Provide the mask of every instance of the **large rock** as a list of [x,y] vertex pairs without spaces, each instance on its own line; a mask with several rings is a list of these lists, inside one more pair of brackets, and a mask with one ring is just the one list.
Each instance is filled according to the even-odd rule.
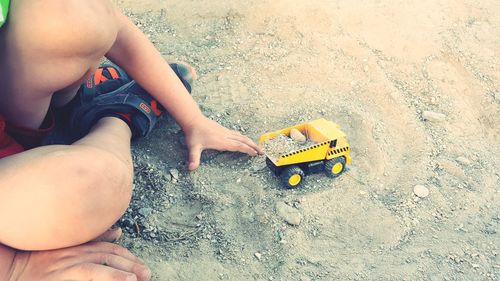
[[276,205],[276,210],[279,216],[285,220],[288,224],[296,226],[300,225],[301,221],[301,215],[299,211],[295,208],[291,206],[290,206],[283,202],[277,202]]
[[290,138],[299,143],[305,143],[307,140],[306,136],[303,134],[298,130],[294,128],[290,130]]

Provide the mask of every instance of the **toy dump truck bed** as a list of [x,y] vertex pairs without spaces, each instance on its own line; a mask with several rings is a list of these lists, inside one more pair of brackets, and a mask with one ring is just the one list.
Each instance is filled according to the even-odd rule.
[[[303,133],[314,144],[303,148],[282,154],[275,158],[269,157],[275,166],[282,166],[323,160],[328,159],[328,153],[338,146],[339,144],[348,147],[347,141],[345,139],[345,134],[340,129],[338,125],[330,121],[323,119],[316,120],[301,124],[262,135],[258,144],[263,145],[268,140],[272,139],[280,135],[289,135],[292,129],[296,129]],[[350,162],[350,158],[346,159]]]

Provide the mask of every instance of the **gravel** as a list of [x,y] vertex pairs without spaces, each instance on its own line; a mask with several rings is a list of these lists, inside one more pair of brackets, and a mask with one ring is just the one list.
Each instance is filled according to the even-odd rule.
[[272,159],[276,159],[280,157],[280,155],[293,151],[308,147],[314,144],[313,142],[309,141],[302,143],[297,142],[283,134],[282,134],[268,140],[264,143],[264,152]]
[[467,166],[471,165],[472,162],[467,158],[462,156],[460,157],[459,157],[455,160],[459,163],[465,166]]
[[300,225],[301,221],[301,215],[299,211],[295,208],[286,204],[287,203],[281,202],[277,202],[276,205],[276,210],[279,216],[289,224],[292,225],[296,226]]

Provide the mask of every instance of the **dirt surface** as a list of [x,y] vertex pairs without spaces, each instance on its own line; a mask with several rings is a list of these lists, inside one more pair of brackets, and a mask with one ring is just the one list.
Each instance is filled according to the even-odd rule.
[[[120,223],[127,231],[121,243],[148,262],[157,280],[500,280],[500,174],[500,91],[500,8],[497,0],[466,1],[308,1],[304,0],[198,1],[125,0],[116,2],[145,32],[165,56],[191,62],[201,74],[193,93],[206,115],[257,140],[260,134],[318,118],[326,118],[340,124],[350,141],[353,161],[344,175],[333,180],[321,174],[308,176],[303,190],[283,190],[277,178],[266,167],[263,157],[251,158],[241,154],[208,152],[204,154],[203,165],[191,174],[184,169],[187,155],[180,129],[171,119],[162,120],[152,135],[134,146],[136,172],[134,197],[130,208]],[[419,198],[413,192],[415,185],[422,185],[430,191],[427,197]],[[294,215],[298,225],[293,226],[286,223],[288,213]]]

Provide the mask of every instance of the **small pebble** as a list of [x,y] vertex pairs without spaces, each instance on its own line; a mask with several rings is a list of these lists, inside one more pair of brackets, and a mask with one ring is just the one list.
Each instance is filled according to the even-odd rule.
[[258,260],[260,261],[262,258],[262,254],[258,252],[257,251],[254,255],[257,259]]
[[456,165],[453,161],[450,161],[446,159],[441,159],[437,161],[438,166],[445,171],[450,174],[461,179],[466,179],[466,176],[463,170]]
[[462,156],[457,158],[456,157],[456,161],[461,164],[465,166],[467,166],[471,164],[471,161],[467,158]]
[[423,119],[427,121],[434,122],[440,122],[445,120],[446,116],[444,114],[431,111],[424,111],[422,114]]
[[146,208],[140,208],[138,211],[139,214],[145,217],[149,216],[153,211],[153,209],[145,207]]
[[172,177],[172,179],[178,180],[179,178],[180,173],[179,172],[177,169],[171,169],[169,172]]
[[290,138],[299,143],[304,143],[308,140],[307,139],[304,134],[303,134],[298,130],[294,128],[290,130]]
[[428,188],[422,185],[415,185],[413,190],[415,195],[421,198],[424,198],[428,196],[429,195],[429,191]]
[[301,216],[299,210],[291,206],[290,206],[283,202],[277,202],[276,205],[276,210],[279,216],[287,222],[288,224],[296,226],[300,225],[301,221]]

